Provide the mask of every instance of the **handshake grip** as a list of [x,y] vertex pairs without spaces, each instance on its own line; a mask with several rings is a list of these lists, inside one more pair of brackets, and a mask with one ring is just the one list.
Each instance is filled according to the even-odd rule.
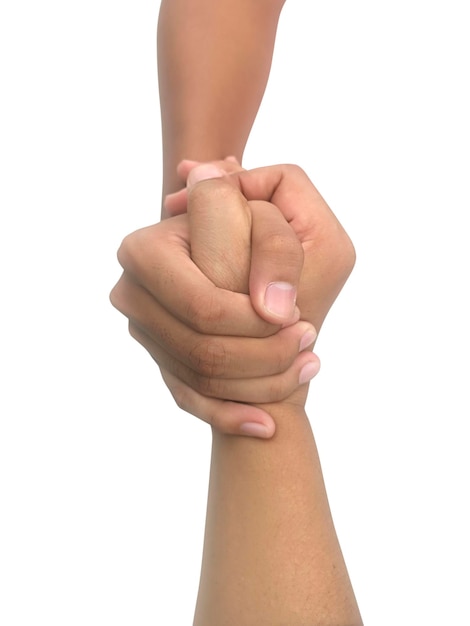
[[148,351],[159,366],[164,380],[179,407],[205,421],[221,433],[269,438],[276,431],[271,408],[283,404],[305,406],[309,382],[319,369],[319,358],[311,352],[318,330],[354,265],[354,249],[348,236],[304,172],[296,166],[273,166],[242,172],[237,178],[223,177],[194,180],[178,194],[178,207],[187,210],[187,215],[171,220],[137,231],[125,238],[119,250],[118,257],[124,272],[111,294],[111,301],[129,320],[129,331]]

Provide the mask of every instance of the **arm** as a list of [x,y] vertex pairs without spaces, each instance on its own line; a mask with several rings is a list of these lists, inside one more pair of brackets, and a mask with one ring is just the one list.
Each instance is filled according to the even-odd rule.
[[[264,423],[264,416],[274,416],[278,430],[269,442],[214,433],[212,462],[203,565],[195,626],[268,624],[352,626],[361,622],[329,511],[318,455],[305,411],[307,384],[298,385],[305,366],[318,368],[318,362],[309,351],[298,352],[305,331],[313,342],[311,321],[319,328],[354,264],[354,250],[347,235],[304,173],[298,168],[287,166],[238,173],[229,180],[201,182],[189,191],[189,215],[180,215],[127,237],[119,256],[125,270],[112,295],[114,304],[130,319],[131,333],[144,344],[170,380],[169,385],[179,405],[227,433],[242,434],[243,421]],[[190,260],[191,253],[209,274],[215,263],[203,257],[208,250],[219,266],[227,252],[235,254],[227,263],[246,269],[246,239],[243,235],[244,215],[237,225],[225,223],[216,236],[210,221],[197,228],[209,216],[225,216],[238,197],[240,212],[247,206],[237,187],[248,197],[251,214],[251,263],[259,266],[254,278],[282,270],[279,265],[286,236],[265,237],[279,227],[273,218],[278,205],[283,219],[301,243],[304,259],[299,285],[299,306],[305,319],[276,332],[255,313],[247,296],[221,289],[199,273]],[[235,251],[227,245],[227,228],[241,247]],[[225,277],[218,275],[213,278],[220,286]],[[211,301],[209,310],[200,305]],[[230,288],[241,287],[231,281]]]
[[[276,429],[272,417],[261,407],[244,404],[247,400],[261,403],[274,402],[287,397],[297,388],[300,372],[308,362],[313,362],[318,370],[318,359],[305,348],[312,345],[317,334],[309,322],[298,320],[298,314],[282,329],[278,323],[269,323],[256,314],[249,296],[219,288],[196,267],[191,258],[188,216],[184,214],[136,231],[125,238],[117,253],[124,272],[110,294],[113,305],[129,319],[129,333],[143,345],[159,366],[163,376],[179,407],[193,414],[227,434],[248,434],[270,438]],[[273,250],[271,257],[274,262],[266,269],[261,262],[259,278],[268,269],[270,279],[292,280],[296,285],[301,266],[291,266]],[[285,220],[283,225],[270,224],[274,242],[285,230]],[[249,433],[245,424],[258,425],[258,431]],[[263,252],[269,252],[270,239],[263,242]],[[300,244],[296,238],[291,236],[291,243]],[[261,253],[261,261],[270,255]],[[227,233],[220,233],[225,242]]]
[[[304,410],[307,388],[304,384],[285,401],[263,407],[274,417],[277,426],[275,436],[269,441],[232,437],[214,431],[205,541],[200,586],[194,626],[265,626],[351,626],[362,622],[331,517],[319,459],[310,425]],[[271,183],[260,185],[260,176],[247,173],[241,181],[248,194],[259,195],[264,185],[266,201],[276,195],[287,217],[290,209],[283,200],[287,188],[301,190],[298,199],[311,217],[302,225],[310,227],[303,235],[306,256],[301,283],[300,310],[319,326],[354,264],[354,251],[348,238],[322,199],[300,170],[286,169],[280,176],[270,169]],[[189,194],[189,218],[203,227],[199,230],[192,228],[192,257],[220,287],[226,281],[226,288],[242,290],[246,281],[250,250],[245,250],[244,259],[238,250],[232,259],[224,235],[228,228],[240,238],[247,221],[239,220],[237,230],[233,214],[229,218],[232,223],[216,224],[220,199],[228,194],[222,185],[205,183],[196,196]],[[256,241],[258,231],[266,236],[266,224],[277,207],[266,203],[250,202],[254,220],[247,235]],[[246,208],[243,201],[231,195],[231,207],[242,215]],[[239,268],[245,268],[245,275],[234,278],[231,269],[236,260]],[[207,259],[208,249],[213,263]]]
[[[181,160],[189,158],[200,161],[223,159],[232,154],[223,164],[222,170],[237,170],[253,123],[263,96],[270,70],[278,20],[285,0],[170,0],[161,0],[157,37],[158,66],[163,148],[163,197],[167,199],[162,209],[163,218],[182,210],[179,194],[168,201],[168,194],[174,195],[184,186],[191,163],[181,166]],[[229,433],[239,432],[250,413],[246,406],[222,404],[194,391],[194,372],[201,374],[199,363],[190,362],[192,372],[184,379],[175,369],[173,360],[173,367],[161,367],[162,373],[178,404]],[[142,326],[131,322],[130,331],[160,363],[162,348],[167,357],[166,364],[175,356],[162,335],[142,331]],[[278,363],[278,374],[293,362],[293,355],[300,346],[305,347],[305,337],[311,337],[313,330],[297,326],[297,335],[293,330],[282,333],[284,340],[290,332],[292,342]],[[286,314],[285,305],[281,316],[272,315],[271,308],[262,306],[260,295],[256,309],[266,321],[278,326],[270,329],[271,334],[279,329],[279,324],[294,323],[298,320],[298,310]],[[255,423],[263,425],[262,436],[272,436],[275,424],[269,414],[258,412]],[[276,282],[280,281],[275,268],[281,266],[280,260],[274,263],[269,276]],[[116,303],[116,295],[128,281],[124,276],[113,295]],[[294,306],[296,283],[293,281],[290,298]],[[263,294],[267,286],[258,280],[258,288]],[[193,383],[189,388],[183,382],[192,377]],[[229,376],[231,371],[226,367],[224,375]],[[271,287],[269,296],[276,295]],[[235,307],[231,313],[240,313]],[[213,326],[210,333],[217,332]]]
[[362,623],[330,513],[317,450],[307,417],[302,408],[285,404],[272,410],[277,426],[275,437],[266,442],[245,438],[230,437],[214,432],[204,552],[200,586],[194,624],[198,626],[285,626],[355,626]]
[[[278,422],[278,432],[269,443],[215,434],[209,495],[206,541],[195,625],[289,624],[291,626],[316,624],[360,624],[360,618],[331,520],[317,453],[303,408],[307,392],[305,385],[297,389],[301,369],[297,369],[297,384],[293,385],[287,401],[276,405],[265,405]],[[183,178],[174,174],[178,160],[187,157],[200,160],[223,158],[232,153],[240,159],[265,87],[281,2],[200,2],[163,0],[159,24],[159,74],[164,142],[164,194],[182,187]],[[146,288],[141,310],[136,312],[136,302],[126,299],[126,287],[132,290],[143,267],[133,267],[114,292],[114,302],[125,313],[133,308],[131,328],[159,363],[162,361],[173,382],[184,379],[178,392],[188,407],[194,402],[204,403],[205,393],[198,393],[198,380],[179,367],[187,345],[179,332],[169,336],[158,335],[160,326],[151,322],[150,333],[144,331],[149,301],[147,296],[162,292]],[[251,320],[252,328],[248,331],[249,309],[239,308],[233,326],[226,322],[231,316],[230,305],[211,319],[206,316],[198,331],[220,334],[220,320],[226,323],[225,335],[229,329],[255,338],[271,332]],[[307,319],[321,322],[337,292],[318,282],[317,307],[304,298]],[[199,391],[222,398],[226,396],[226,385],[217,380],[217,395],[210,383],[213,374],[207,376]],[[273,353],[263,351],[256,364],[261,372]],[[209,41],[200,41],[207,24],[216,25]],[[156,280],[155,274],[137,282],[139,288]],[[157,315],[161,321],[174,323],[165,314],[167,307]],[[231,357],[224,365],[225,377],[235,361]],[[319,278],[329,275],[329,267],[320,266]],[[255,63],[248,82],[245,69]],[[291,360],[289,370],[291,374],[299,359]],[[191,304],[191,291],[181,291]],[[213,84],[222,85],[224,88],[214,93]],[[120,254],[124,266],[133,265]],[[235,346],[223,353],[232,357]],[[266,18],[278,6],[274,19]],[[228,405],[219,405],[219,417]],[[193,27],[203,18],[203,28]],[[244,41],[245,50],[240,51],[239,41]],[[286,374],[285,362],[278,369]],[[309,281],[304,284],[304,294],[308,291]],[[322,241],[329,242],[326,231]],[[304,251],[310,252],[307,240]],[[260,386],[268,379],[257,380]],[[285,217],[291,225],[296,221]],[[201,405],[194,412],[201,413]]]
[[206,161],[224,158],[232,154],[241,161],[245,145],[262,99],[269,75],[278,20],[285,0],[162,0],[157,33],[158,61],[163,148],[163,194],[174,192],[183,186],[184,182],[176,173],[178,163],[184,158]]

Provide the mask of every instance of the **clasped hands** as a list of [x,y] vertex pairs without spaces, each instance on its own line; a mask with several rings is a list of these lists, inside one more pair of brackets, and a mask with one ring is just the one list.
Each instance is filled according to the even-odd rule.
[[130,334],[144,346],[159,366],[164,380],[180,408],[204,420],[223,433],[270,438],[276,429],[270,410],[274,403],[289,403],[303,407],[307,398],[308,382],[319,370],[319,359],[310,351],[326,315],[353,268],[356,255],[349,237],[303,170],[293,165],[273,166],[246,171],[231,158],[203,165],[186,160],[179,164],[178,173],[188,181],[187,188],[166,198],[166,211],[171,217],[153,226],[139,230],[125,238],[117,254],[124,271],[111,294],[112,304],[128,318]]

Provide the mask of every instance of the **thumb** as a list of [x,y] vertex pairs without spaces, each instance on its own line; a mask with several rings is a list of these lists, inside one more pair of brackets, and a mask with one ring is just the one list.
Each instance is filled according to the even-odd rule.
[[296,306],[297,291],[303,266],[303,248],[297,236],[278,208],[274,205],[266,201],[249,201],[249,205],[252,212],[252,254],[250,278],[250,296],[252,304],[256,311],[262,318],[271,323],[289,325],[299,320],[299,312]]
[[219,287],[250,294],[253,307],[262,318],[271,323],[289,325],[299,320],[299,313],[296,303],[297,290],[303,266],[303,248],[297,236],[279,209],[267,201],[247,201],[230,178],[222,179],[227,174],[214,164],[201,164],[190,171],[188,178],[189,201],[188,210],[191,233],[191,255],[197,266]]
[[189,172],[187,178],[187,186],[189,190],[193,186],[199,182],[210,179],[221,178],[227,173],[216,165],[211,163],[203,163],[193,167]]
[[217,173],[210,164],[194,168],[189,175],[188,214],[190,230],[191,257],[199,268],[217,287],[242,293],[248,293],[251,256],[251,211],[248,203],[239,190],[228,182],[213,178]]

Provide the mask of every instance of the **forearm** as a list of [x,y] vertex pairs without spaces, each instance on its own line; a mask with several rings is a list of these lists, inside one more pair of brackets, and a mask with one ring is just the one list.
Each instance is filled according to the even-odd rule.
[[207,521],[201,581],[194,626],[284,626],[354,626],[362,623],[331,517],[319,459],[310,425],[303,409],[295,405],[281,404],[270,407],[277,424],[275,438],[265,441],[227,436],[214,432]]
[[277,25],[284,0],[162,0],[158,28],[158,62],[163,148],[163,194],[175,191],[185,183],[176,177],[176,165],[183,158],[207,161],[234,155],[241,161],[246,142],[263,96],[270,70]]

